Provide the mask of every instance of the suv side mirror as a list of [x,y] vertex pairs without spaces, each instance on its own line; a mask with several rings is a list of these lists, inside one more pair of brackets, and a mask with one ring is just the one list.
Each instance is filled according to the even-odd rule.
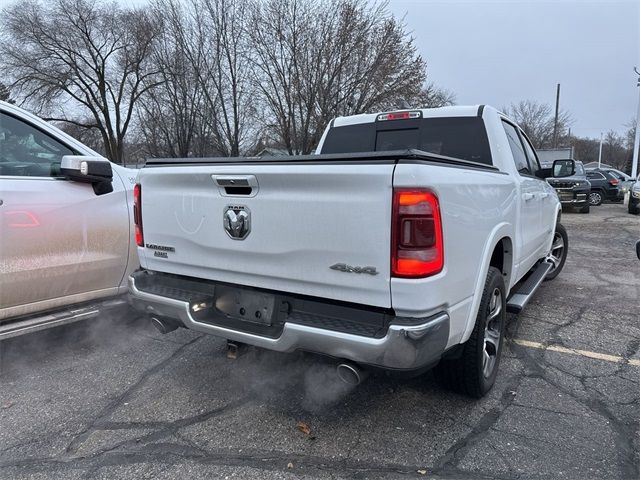
[[112,192],[113,188],[112,184],[113,174],[111,163],[106,159],[102,157],[88,156],[67,155],[62,157],[60,167],[60,171],[61,175],[70,180],[83,183],[92,183],[96,195],[100,195]]
[[552,172],[552,176],[555,178],[560,178],[567,177],[571,176],[575,174],[575,161],[571,159],[563,159],[559,160],[555,160],[553,163]]

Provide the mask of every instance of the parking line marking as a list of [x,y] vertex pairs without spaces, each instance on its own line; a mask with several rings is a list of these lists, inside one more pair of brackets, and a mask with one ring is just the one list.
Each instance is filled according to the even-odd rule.
[[512,342],[521,346],[538,349],[570,354],[583,356],[585,357],[616,363],[624,363],[636,366],[640,366],[640,359],[629,359],[619,356],[584,350],[568,348],[558,345],[548,345],[538,342],[520,339],[512,339]]

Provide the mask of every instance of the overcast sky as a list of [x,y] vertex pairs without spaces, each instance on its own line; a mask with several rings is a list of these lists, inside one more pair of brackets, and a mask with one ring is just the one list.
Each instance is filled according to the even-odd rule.
[[600,132],[611,129],[623,132],[625,123],[635,117],[638,94],[633,66],[640,66],[640,0],[614,1],[534,1],[390,0],[390,8],[395,15],[404,16],[428,65],[428,74],[435,83],[453,91],[459,104],[487,103],[500,108],[523,99],[531,99],[555,105],[556,84],[561,83],[560,105],[574,116],[573,132],[582,136],[599,137]]
[[[389,7],[396,16],[404,17],[428,66],[429,78],[438,85],[454,92],[458,104],[490,104],[500,108],[523,99],[531,99],[554,105],[557,82],[561,84],[561,107],[573,114],[572,132],[582,136],[596,137],[610,129],[623,132],[625,124],[635,116],[638,94],[633,66],[640,66],[640,0],[552,0],[389,0]],[[142,5],[146,0],[118,0],[124,4]],[[0,0],[0,6],[8,5],[9,0]]]

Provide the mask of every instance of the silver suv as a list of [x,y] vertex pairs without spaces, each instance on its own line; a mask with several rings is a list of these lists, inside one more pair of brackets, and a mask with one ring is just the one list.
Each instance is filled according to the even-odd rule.
[[109,162],[94,151],[41,119],[11,104],[0,101],[0,340],[46,327],[88,318],[106,307],[124,303],[127,277],[138,264],[137,254],[132,237],[132,193],[136,171]]

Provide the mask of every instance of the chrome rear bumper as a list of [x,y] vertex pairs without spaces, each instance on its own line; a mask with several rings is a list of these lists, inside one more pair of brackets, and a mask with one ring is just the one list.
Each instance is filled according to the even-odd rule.
[[301,350],[319,353],[364,364],[395,370],[416,370],[435,364],[441,357],[447,345],[449,334],[449,315],[444,312],[422,319],[405,319],[399,318],[397,323],[391,322],[385,335],[381,339],[299,324],[292,321],[285,321],[281,334],[277,338],[273,338],[202,322],[195,319],[189,302],[146,292],[136,286],[136,273],[129,278],[130,303],[135,309],[148,315],[168,318],[180,321],[186,328],[271,350],[282,352]]

